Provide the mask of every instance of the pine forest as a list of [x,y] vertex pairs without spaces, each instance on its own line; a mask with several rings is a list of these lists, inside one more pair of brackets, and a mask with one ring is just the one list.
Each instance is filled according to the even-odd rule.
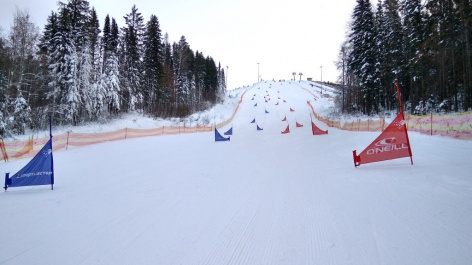
[[423,115],[429,113],[443,113],[468,111],[472,109],[472,29],[472,12],[470,0],[379,0],[374,8],[370,0],[356,0],[346,39],[341,47],[336,65],[342,74],[340,80],[344,85],[344,100],[338,99],[339,106],[346,112],[355,112],[369,115],[399,108],[394,82],[398,82],[401,89],[401,95],[407,111],[417,115]]
[[14,19],[10,31],[6,32],[0,28],[0,137],[6,137],[24,134],[27,129],[36,130],[48,128],[48,116],[52,116],[55,124],[66,125],[79,125],[87,122],[104,121],[130,111],[135,111],[155,117],[184,117],[196,111],[206,109],[221,101],[226,89],[224,69],[215,63],[214,59],[198,51],[193,51],[183,35],[178,42],[170,43],[167,33],[163,34],[157,16],[153,15],[146,22],[136,6],[132,6],[130,12],[124,16],[125,24],[120,27],[114,18],[106,16],[102,27],[97,17],[97,13],[87,0],[70,0],[58,3],[57,11],[51,12],[42,30],[32,22],[29,13],[18,8],[14,13]]

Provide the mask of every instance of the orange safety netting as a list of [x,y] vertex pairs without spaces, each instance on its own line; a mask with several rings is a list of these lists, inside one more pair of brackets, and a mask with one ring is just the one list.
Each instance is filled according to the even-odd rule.
[[408,129],[409,131],[413,131],[431,135],[439,135],[451,137],[458,139],[467,140],[472,140],[472,111],[462,113],[445,115],[440,115],[432,114],[424,116],[415,116],[410,114],[406,117]]
[[[424,116],[416,116],[409,114],[405,118],[407,122],[407,127],[409,131],[419,132],[424,134],[435,135],[439,135],[451,137],[458,139],[468,140],[472,140],[472,111],[462,113],[445,115],[440,115],[432,114]],[[368,131],[372,132],[383,131],[388,125],[384,118],[376,120],[369,119],[367,120],[360,120],[344,123],[344,125],[340,127],[340,121],[335,121],[322,117],[315,112],[311,104],[308,100],[307,103],[310,107],[314,116],[320,121],[325,123],[329,126],[344,130],[355,131]]]
[[[231,117],[226,121],[219,123],[214,127],[208,126],[192,126],[194,127],[179,126],[173,127],[169,126],[165,126],[157,128],[145,129],[140,129],[126,128],[110,132],[96,133],[79,133],[69,132],[53,136],[53,151],[57,151],[62,149],[66,149],[70,146],[82,146],[118,140],[123,140],[129,138],[133,138],[151,136],[170,135],[196,133],[203,132],[211,132],[215,128],[220,128],[230,123],[236,114],[242,101],[245,92],[241,96],[237,106]],[[32,157],[46,144],[49,138],[40,138],[34,139],[32,138],[24,141],[18,141],[6,143],[1,142],[0,147],[2,150],[3,159],[6,161],[10,158],[18,159]]]
[[330,127],[339,128],[337,129],[342,129],[340,123],[340,121],[334,121],[323,117],[319,115],[315,112],[313,107],[310,102],[311,101],[307,101],[307,103],[311,109],[314,116],[316,118],[320,121],[326,124]]
[[385,128],[385,120],[386,119],[382,118],[378,120],[367,119],[369,120],[360,120],[348,122],[345,122],[343,126],[342,125],[342,130],[357,131],[365,131],[372,132],[383,131]]
[[[53,151],[65,149],[70,146],[83,146],[111,141],[122,140],[129,138],[133,138],[150,136],[169,135],[194,133],[203,132],[211,132],[214,127],[202,126],[187,127],[183,126],[174,127],[164,126],[159,128],[145,129],[137,129],[127,128],[109,132],[97,133],[77,133],[69,132],[62,134],[53,136]],[[25,141],[17,141],[3,144],[5,148],[4,159],[9,157],[14,159],[33,157],[47,142],[50,138],[42,138],[34,139],[32,138]]]

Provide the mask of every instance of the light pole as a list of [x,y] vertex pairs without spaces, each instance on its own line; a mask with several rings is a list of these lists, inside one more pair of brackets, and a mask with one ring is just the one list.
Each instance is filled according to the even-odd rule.
[[300,77],[300,80],[298,81],[301,81],[301,78],[303,74],[301,72],[299,73]]
[[257,80],[258,78],[257,83],[259,83],[259,77],[260,79],[259,70],[259,64],[261,63],[257,63],[258,67],[258,75]]
[[294,82],[296,80],[295,75],[296,77],[296,72],[292,72]]

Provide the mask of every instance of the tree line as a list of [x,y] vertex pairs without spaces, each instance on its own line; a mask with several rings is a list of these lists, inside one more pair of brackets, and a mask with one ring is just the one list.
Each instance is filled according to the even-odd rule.
[[34,130],[47,128],[47,116],[52,115],[55,124],[68,124],[77,125],[92,121],[104,121],[125,112],[134,111],[157,117],[183,117],[197,111],[208,108],[222,100],[226,89],[224,69],[211,58],[198,51],[193,51],[183,35],[178,42],[169,43],[168,33],[162,34],[157,16],[152,15],[146,23],[134,4],[130,12],[124,16],[125,24],[120,28],[114,19],[107,15],[101,28],[95,9],[85,0],[70,0],[66,2],[58,2],[58,9],[50,13],[42,31],[32,22],[28,12],[17,9],[9,34],[6,37],[0,27],[0,136],[5,137],[17,134],[24,134],[27,128]]
[[408,111],[415,114],[423,114],[433,112],[460,112],[472,109],[472,29],[472,12],[470,0],[379,0],[375,10],[369,0],[357,0],[352,15],[352,19],[346,39],[340,50],[339,57],[336,63],[338,68],[343,74],[340,79],[344,80],[345,87],[343,110],[350,112],[361,112],[365,114],[373,114],[399,107],[394,85],[395,81],[399,83],[403,100]]

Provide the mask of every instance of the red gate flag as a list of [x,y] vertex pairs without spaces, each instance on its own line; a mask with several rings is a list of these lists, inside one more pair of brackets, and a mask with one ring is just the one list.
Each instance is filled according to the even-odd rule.
[[406,127],[406,122],[402,111],[385,130],[365,149],[358,155],[356,155],[356,150],[353,151],[354,163],[356,167],[362,164],[394,159],[398,158],[407,157],[411,157],[411,162],[413,165],[412,155]]
[[311,125],[312,129],[312,133],[313,135],[317,135],[328,134],[328,130],[324,131],[325,130],[322,130],[315,125],[312,119],[311,114],[310,115]]
[[291,133],[290,132],[289,125],[288,124],[285,130],[280,133],[285,134]]
[[358,155],[356,154],[356,150],[353,151],[354,164],[356,167],[362,164],[407,157],[409,156],[412,164],[413,164],[412,155],[410,144],[407,131],[406,122],[404,118],[403,107],[398,83],[396,83],[396,87],[400,106],[400,112],[396,118],[392,122],[371,144]]
[[297,122],[296,123],[296,127],[303,127],[303,125]]
[[312,134],[315,135],[317,135],[328,134],[328,130],[324,131],[325,130],[322,130],[315,125],[313,121],[311,121],[312,130]]

